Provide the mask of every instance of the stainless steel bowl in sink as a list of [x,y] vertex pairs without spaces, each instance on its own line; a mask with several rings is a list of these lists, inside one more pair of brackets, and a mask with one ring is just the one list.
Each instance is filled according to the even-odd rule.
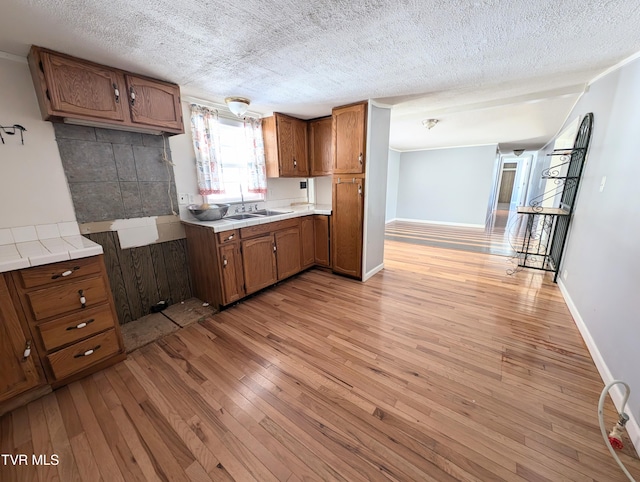
[[212,221],[219,220],[225,216],[230,206],[229,204],[194,204],[187,206],[188,211],[197,219],[201,221]]

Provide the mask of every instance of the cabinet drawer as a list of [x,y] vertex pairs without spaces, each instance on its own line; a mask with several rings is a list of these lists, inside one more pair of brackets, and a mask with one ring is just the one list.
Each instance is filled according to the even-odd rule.
[[242,239],[258,236],[273,232],[280,230],[299,226],[299,218],[294,218],[262,224],[246,227],[240,229],[240,235]]
[[90,257],[87,258],[72,260],[20,270],[18,273],[18,277],[23,288],[27,289],[42,286],[61,284],[66,281],[86,275],[100,272],[100,257]]
[[217,238],[218,244],[225,244],[231,242],[237,241],[239,239],[239,235],[238,230],[228,230],[230,231],[226,231],[217,233]]
[[108,298],[104,282],[101,277],[95,277],[66,283],[62,285],[30,292],[26,294],[32,313],[34,319],[39,320],[69,312],[82,308],[81,299],[82,295],[85,299],[85,307],[93,306],[105,302]]
[[82,370],[98,362],[118,353],[120,349],[118,338],[114,329],[112,329],[104,333],[92,337],[88,339],[53,353],[47,356],[53,372],[57,380],[62,379],[72,374]]
[[97,307],[84,310],[82,312],[60,318],[53,321],[40,324],[37,328],[40,333],[43,344],[47,351],[53,350],[59,347],[82,340],[82,339],[103,331],[114,326],[114,321],[110,307],[107,303]]

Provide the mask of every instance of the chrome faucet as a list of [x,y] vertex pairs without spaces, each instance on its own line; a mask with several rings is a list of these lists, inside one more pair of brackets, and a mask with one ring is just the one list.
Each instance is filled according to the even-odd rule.
[[242,209],[241,211],[244,213],[246,211],[244,199],[242,188],[242,186],[240,183],[240,193],[241,197]]

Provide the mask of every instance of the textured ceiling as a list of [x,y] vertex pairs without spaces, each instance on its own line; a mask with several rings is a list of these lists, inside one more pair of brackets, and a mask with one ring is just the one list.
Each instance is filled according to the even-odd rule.
[[[373,97],[393,106],[391,146],[402,149],[497,142],[511,146],[543,145],[559,127],[585,83],[604,70],[640,50],[640,3],[636,0],[479,0],[471,1],[365,0],[359,1],[319,0],[229,1],[210,0],[3,0],[0,6],[0,51],[24,56],[32,43],[87,59],[179,83],[184,93],[219,101],[230,94],[250,97],[253,111],[265,113],[278,111],[309,118],[329,114],[331,107]],[[430,131],[423,130],[420,120],[441,114],[441,123]]]

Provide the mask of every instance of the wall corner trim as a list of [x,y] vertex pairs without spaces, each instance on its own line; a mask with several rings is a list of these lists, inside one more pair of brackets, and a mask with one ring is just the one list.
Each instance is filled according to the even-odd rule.
[[384,263],[382,263],[374,268],[368,272],[364,274],[362,281],[364,282],[366,281],[373,276],[384,269]]
[[[611,372],[590,333],[585,323],[562,280],[560,278],[557,284],[577,327],[603,381],[603,386],[616,379]],[[627,432],[636,450],[640,449],[640,426],[632,411],[628,409],[627,413],[630,419],[626,426]],[[622,390],[618,384],[611,389],[610,394],[615,406],[619,410],[624,397]],[[598,413],[594,411],[594,418]]]

